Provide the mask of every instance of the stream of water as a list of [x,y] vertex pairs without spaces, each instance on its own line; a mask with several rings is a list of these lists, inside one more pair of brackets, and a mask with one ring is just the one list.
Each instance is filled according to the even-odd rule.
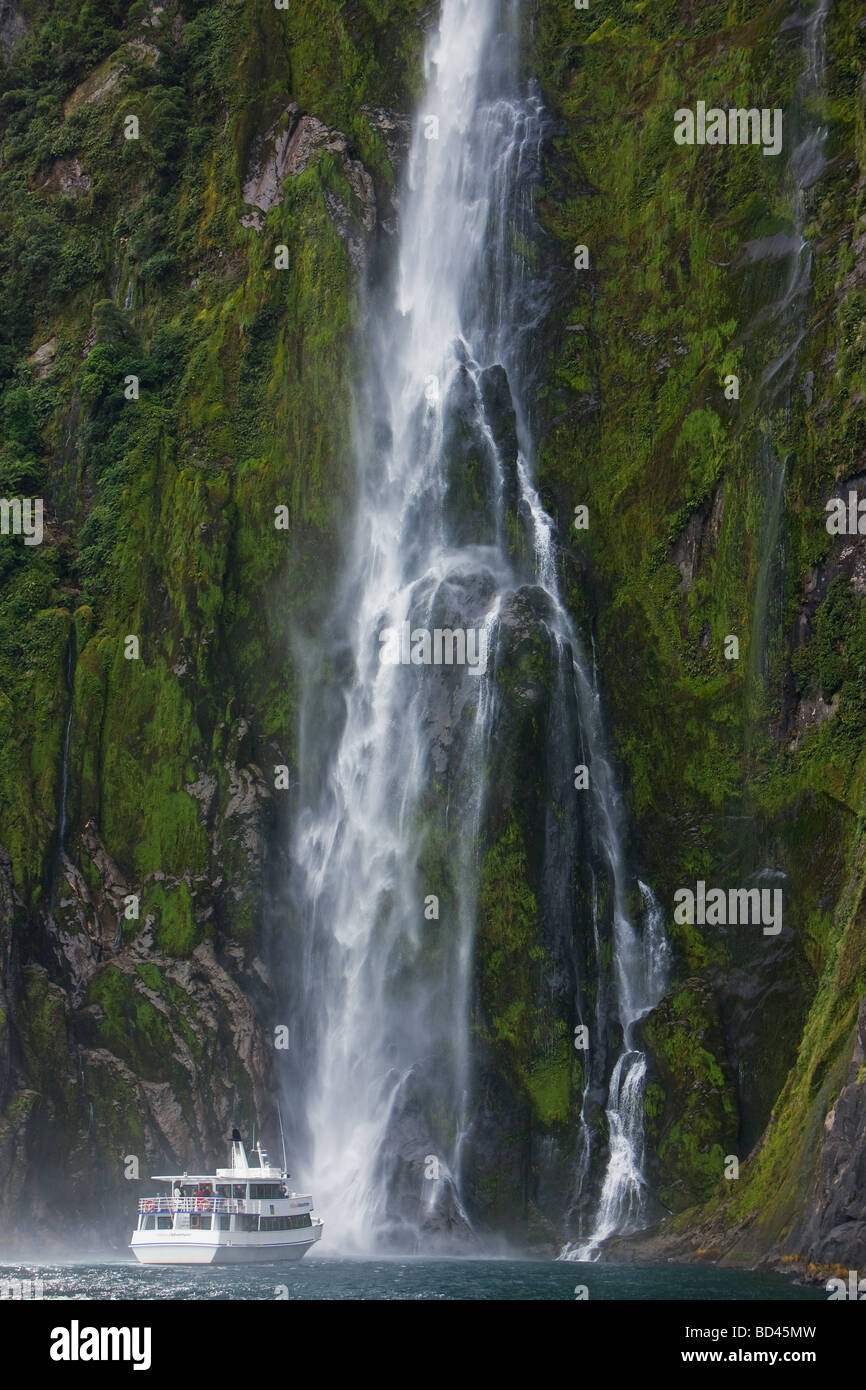
[[[552,714],[538,749],[539,761],[561,782],[578,760],[590,767],[588,845],[551,822],[545,850],[548,911],[565,921],[576,859],[589,867],[595,888],[592,918],[594,1009],[590,1016],[580,989],[577,1015],[591,1030],[573,1206],[588,1239],[566,1253],[586,1257],[608,1233],[638,1223],[643,1202],[643,1094],[646,1060],[633,1041],[633,1026],[660,998],[667,969],[660,912],[650,890],[630,879],[624,848],[623,810],[608,759],[595,673],[559,597],[555,530],[534,487],[530,398],[532,335],[546,313],[545,292],[519,249],[533,238],[532,199],[546,123],[539,97],[518,76],[519,5],[511,0],[445,0],[425,50],[425,94],[415,121],[404,189],[395,275],[369,297],[363,333],[367,360],[354,411],[357,488],[354,529],[327,645],[331,671],[340,671],[338,700],[322,697],[322,669],[309,672],[303,721],[301,805],[292,848],[297,912],[304,925],[301,998],[308,1161],[335,1248],[368,1251],[386,1242],[418,1249],[436,1234],[472,1239],[465,1195],[465,1145],[473,1123],[470,1018],[486,772],[501,697],[494,676],[503,616],[519,593],[531,602],[554,665]],[[437,665],[424,648],[439,629],[466,634],[466,663]],[[597,1098],[605,1095],[611,1147],[599,1147]],[[503,418],[514,420],[516,458],[503,443]],[[631,920],[628,901],[644,903],[640,921]]]

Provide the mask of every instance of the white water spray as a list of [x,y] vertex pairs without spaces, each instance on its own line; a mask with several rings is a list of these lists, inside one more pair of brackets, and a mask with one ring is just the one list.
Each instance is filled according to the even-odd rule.
[[[382,630],[483,629],[494,653],[503,605],[521,588],[543,596],[546,629],[557,666],[558,730],[576,709],[592,770],[593,851],[613,891],[614,978],[608,989],[602,978],[599,912],[592,922],[599,974],[597,1036],[603,1038],[610,995],[625,1038],[609,1112],[622,1117],[622,1141],[610,1163],[640,1172],[643,1092],[627,1025],[654,1001],[643,940],[628,921],[620,804],[605,753],[598,693],[557,590],[553,527],[532,486],[531,443],[523,394],[527,341],[546,309],[513,240],[531,233],[531,192],[544,131],[540,102],[517,83],[517,0],[443,0],[439,26],[426,45],[426,91],[411,141],[395,285],[370,303],[365,326],[367,376],[354,413],[358,490],[353,537],[337,607],[333,660],[343,671],[337,715],[323,713],[321,673],[309,678],[302,720],[302,797],[293,846],[295,896],[304,934],[302,976],[305,1098],[310,1171],[334,1247],[368,1250],[388,1240],[408,1247],[471,1234],[461,1181],[464,1145],[471,1126],[469,1011],[479,872],[479,839],[496,696],[493,674],[380,661]],[[496,430],[504,399],[515,420],[516,458],[509,458]],[[607,1205],[623,1208],[625,1176]],[[515,553],[514,528],[522,528],[526,558]],[[442,916],[424,916],[432,894]]]

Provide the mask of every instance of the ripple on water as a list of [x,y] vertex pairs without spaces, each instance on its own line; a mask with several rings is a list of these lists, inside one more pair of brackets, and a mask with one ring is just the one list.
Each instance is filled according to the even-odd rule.
[[238,1268],[146,1268],[126,1262],[0,1265],[0,1279],[42,1279],[45,1299],[80,1301],[145,1300],[268,1301],[283,1297],[291,1301],[411,1301],[424,1300],[558,1301],[574,1299],[576,1286],[586,1285],[590,1300],[637,1301],[642,1300],[769,1301],[827,1300],[823,1287],[803,1286],[774,1274],[678,1265],[614,1265],[514,1260],[345,1259],[318,1256],[296,1264]]

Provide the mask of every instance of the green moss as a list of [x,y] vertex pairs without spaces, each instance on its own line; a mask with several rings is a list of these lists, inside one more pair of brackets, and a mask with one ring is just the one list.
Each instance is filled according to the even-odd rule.
[[525,1071],[524,1080],[536,1114],[543,1125],[548,1126],[567,1123],[571,1112],[573,1081],[573,1067],[566,1040],[562,1046],[557,1057],[536,1062]]
[[125,1019],[131,995],[131,985],[127,976],[115,966],[108,966],[94,977],[89,989],[89,996],[92,1002],[99,1004],[103,1011],[104,1018],[100,1025],[100,1031],[106,1040],[116,1042],[124,1033]]
[[161,884],[152,885],[146,896],[147,910],[153,910],[157,917],[156,935],[160,949],[170,955],[181,956],[189,954],[196,943],[196,928],[193,915],[193,901],[187,885],[181,881],[168,890]]
[[136,967],[136,972],[148,988],[156,992],[161,992],[163,988],[163,979],[160,971],[156,966],[145,963],[139,963]]
[[22,1048],[29,1075],[42,1090],[53,1091],[56,1077],[65,1072],[69,1053],[66,1014],[66,997],[62,989],[50,981],[45,970],[38,966],[28,966],[22,971],[23,997],[18,1010],[18,1024]]
[[538,909],[533,895],[526,882],[525,852],[516,823],[513,819],[502,837],[487,853],[483,864],[479,907],[482,986],[486,1013],[493,1039],[506,1045],[517,1061],[525,1055],[529,1046],[534,1011],[533,964],[542,961],[544,953],[539,941]]
[[480,892],[478,950],[483,1012],[478,1028],[496,1055],[499,1067],[530,1103],[535,1122],[544,1127],[561,1127],[571,1123],[580,1104],[584,1082],[582,1063],[571,1049],[566,1023],[541,985],[551,970],[537,904],[529,883],[526,851],[516,820],[512,817],[499,839],[490,847],[483,861]]
[[849,1065],[858,1011],[866,985],[866,906],[863,895],[863,871],[866,852],[862,841],[852,861],[848,897],[839,913],[821,980],[805,1025],[797,1057],[774,1108],[764,1141],[741,1171],[741,1177],[723,1211],[723,1222],[735,1225],[748,1216],[758,1216],[761,1224],[760,1243],[765,1247],[784,1235],[801,1215],[816,1165],[825,1118],[844,1080]]
[[723,1180],[725,1155],[736,1152],[738,1120],[732,1077],[724,1062],[724,1040],[712,1000],[702,987],[690,983],[666,998],[648,1018],[645,1035],[658,1075],[647,1086],[645,1109],[648,1140],[657,1159],[658,1192],[663,1203],[678,1211],[699,1199],[708,1197]]

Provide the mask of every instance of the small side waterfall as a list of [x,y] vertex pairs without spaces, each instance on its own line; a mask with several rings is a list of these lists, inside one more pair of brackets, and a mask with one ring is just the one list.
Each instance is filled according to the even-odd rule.
[[617,923],[615,954],[619,1022],[622,1028],[622,1049],[611,1074],[606,1111],[609,1135],[609,1155],[592,1233],[584,1240],[570,1243],[562,1250],[562,1258],[584,1261],[596,1258],[604,1242],[615,1233],[627,1233],[640,1227],[646,1208],[647,1189],[644,1174],[644,1097],[647,1068],[646,1055],[634,1046],[634,1027],[659,1003],[668,982],[671,961],[670,951],[663,925],[663,912],[648,885],[638,881],[643,905],[643,932],[639,937],[625,917]]
[[51,870],[51,880],[49,890],[49,910],[53,913],[56,903],[57,889],[62,875],[68,828],[68,816],[69,768],[71,737],[74,712],[74,681],[76,657],[76,637],[74,622],[70,627],[65,666],[65,680],[68,693],[68,704],[61,749],[61,768],[57,818],[56,842]]
[[58,825],[58,855],[62,855],[65,849],[68,821],[67,805],[69,776],[69,754],[74,707],[74,690],[73,686],[75,655],[74,629],[69,640],[66,669],[66,680],[69,693],[69,705],[64,730],[61,767],[61,784],[59,798]]
[[[473,1121],[469,1020],[480,869],[479,846],[496,709],[495,660],[505,608],[519,594],[530,603],[552,667],[551,711],[540,754],[562,785],[579,750],[590,771],[588,842],[581,847],[574,827],[549,814],[544,875],[552,913],[574,931],[570,875],[578,861],[595,883],[592,920],[580,924],[594,954],[591,1032],[576,1192],[584,1212],[596,1200],[598,1140],[586,1097],[607,1093],[611,1146],[595,1235],[637,1219],[642,1198],[644,1056],[634,1047],[633,1026],[661,995],[665,964],[660,915],[646,888],[642,931],[631,923],[621,801],[606,754],[597,680],[559,595],[554,528],[533,486],[533,445],[529,410],[533,332],[547,312],[545,294],[521,251],[533,238],[532,197],[545,130],[541,103],[518,77],[518,0],[443,0],[439,24],[426,45],[426,92],[413,130],[394,283],[371,295],[365,322],[366,376],[356,401],[354,433],[358,486],[353,535],[321,667],[309,661],[302,719],[300,807],[292,844],[294,912],[303,936],[296,995],[303,1049],[295,1080],[304,1095],[309,1168],[336,1247],[365,1250],[387,1243],[407,1248],[470,1235],[462,1166]],[[462,659],[436,664],[436,632],[457,640]]]
[[789,461],[785,449],[779,451],[774,437],[780,432],[772,417],[780,411],[783,431],[790,424],[792,386],[800,348],[807,331],[808,299],[812,282],[812,247],[805,235],[808,192],[819,179],[825,165],[824,146],[827,130],[815,121],[810,108],[822,90],[825,61],[825,28],[830,0],[818,0],[809,16],[791,16],[782,29],[800,26],[803,30],[804,64],[796,86],[790,119],[793,145],[786,167],[786,182],[793,215],[793,234],[788,255],[788,271],[781,294],[766,312],[765,328],[772,355],[764,368],[758,384],[759,407],[766,417],[760,453],[760,468],[766,484],[760,558],[753,615],[753,635],[750,674],[755,692],[764,687],[769,673],[771,630],[779,617],[781,584],[784,571],[784,520]]

